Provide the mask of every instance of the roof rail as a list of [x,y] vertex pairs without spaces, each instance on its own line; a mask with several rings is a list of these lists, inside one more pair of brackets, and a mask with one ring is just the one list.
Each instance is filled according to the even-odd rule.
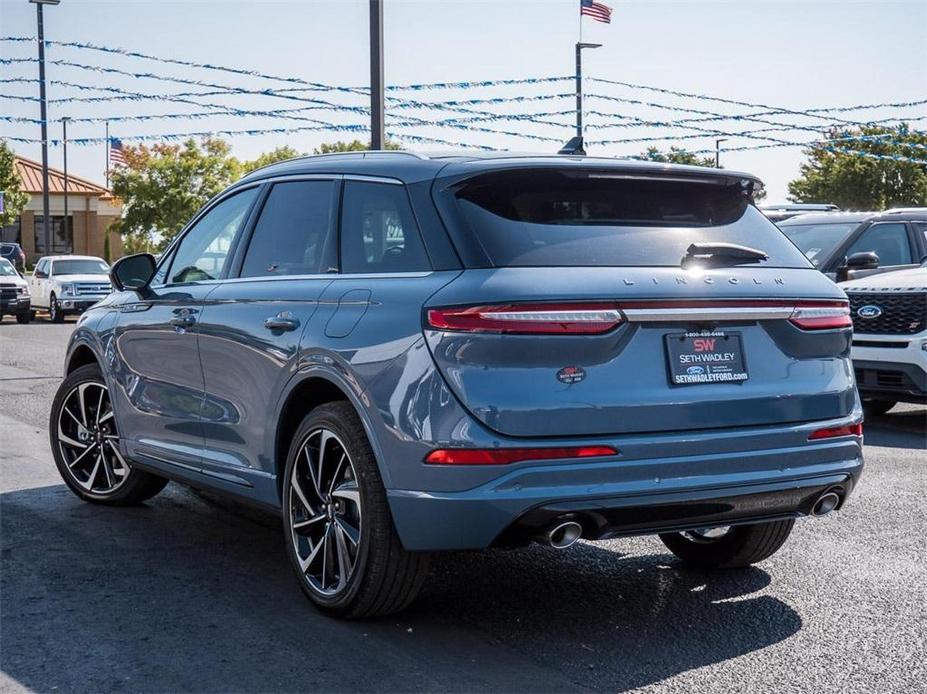
[[250,175],[281,163],[328,157],[341,156],[356,156],[364,159],[368,155],[381,155],[385,154],[392,155],[404,155],[413,157],[420,160],[428,160],[431,158],[424,154],[407,150],[351,150],[353,151],[333,152],[301,155],[287,159],[270,163],[252,170],[246,175]]

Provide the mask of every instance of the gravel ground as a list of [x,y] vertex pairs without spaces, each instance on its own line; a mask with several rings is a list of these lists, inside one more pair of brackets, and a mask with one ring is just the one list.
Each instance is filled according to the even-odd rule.
[[0,691],[344,691],[417,690],[723,692],[915,692],[927,686],[927,408],[906,405],[867,424],[867,470],[847,509],[831,517],[800,522],[783,551],[750,570],[710,574],[682,568],[654,537],[582,544],[563,552],[542,548],[438,556],[421,599],[402,616],[366,623],[340,623],[322,617],[303,598],[286,560],[277,519],[173,484],[144,507],[113,509],[82,504],[67,491],[52,467],[45,429],[49,405],[61,373],[64,347],[74,324],[18,326],[7,319],[0,328],[0,557]]

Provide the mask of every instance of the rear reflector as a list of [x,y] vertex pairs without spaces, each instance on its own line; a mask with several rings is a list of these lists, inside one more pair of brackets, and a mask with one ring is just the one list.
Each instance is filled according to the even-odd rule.
[[457,449],[440,449],[432,451],[425,458],[425,463],[439,465],[502,465],[531,460],[586,458],[617,455],[619,451],[609,446],[585,446],[581,447],[531,448]]
[[805,330],[818,330],[844,328],[852,327],[852,323],[848,303],[844,302],[824,302],[820,303],[797,304],[789,320],[796,326]]
[[863,423],[859,422],[854,424],[836,427],[820,429],[813,432],[809,435],[809,440],[814,440],[841,437],[850,436],[863,436]]
[[623,318],[615,303],[560,303],[556,304],[523,304],[434,309],[427,310],[427,318],[429,326],[440,330],[516,334],[599,334],[607,332],[622,322]]

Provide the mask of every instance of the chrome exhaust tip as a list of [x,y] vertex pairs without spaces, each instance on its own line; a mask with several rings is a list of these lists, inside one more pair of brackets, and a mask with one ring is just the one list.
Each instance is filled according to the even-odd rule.
[[824,516],[834,511],[840,502],[840,496],[834,492],[828,492],[819,497],[812,508],[812,515],[817,516]]
[[546,541],[548,545],[556,549],[564,549],[568,548],[574,544],[581,538],[582,532],[582,527],[578,522],[572,521],[566,521],[554,525],[548,532],[546,536]]

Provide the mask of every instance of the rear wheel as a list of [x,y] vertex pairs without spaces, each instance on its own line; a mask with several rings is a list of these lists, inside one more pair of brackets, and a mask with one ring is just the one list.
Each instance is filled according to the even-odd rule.
[[50,298],[49,313],[50,320],[54,323],[60,323],[64,321],[64,314],[59,304],[56,296],[53,293]]
[[61,383],[52,405],[49,427],[50,441],[55,462],[64,481],[77,496],[88,502],[113,505],[127,505],[139,503],[157,494],[167,483],[166,479],[134,468],[125,460],[119,448],[120,440],[107,387],[97,364],[89,364],[75,370]]
[[866,399],[862,401],[864,413],[869,416],[880,416],[889,412],[897,403],[896,401],[886,400],[874,400]]
[[405,551],[396,533],[374,455],[357,414],[349,403],[337,402],[320,406],[306,416],[296,433],[288,455],[283,486],[283,510],[286,547],[303,591],[321,610],[335,616],[350,618],[374,617],[398,612],[412,602],[421,587],[428,564],[428,555]]
[[660,534],[660,538],[670,551],[688,564],[702,568],[733,568],[744,567],[764,560],[773,555],[786,542],[794,524],[794,519],[750,525],[706,528],[682,532]]

